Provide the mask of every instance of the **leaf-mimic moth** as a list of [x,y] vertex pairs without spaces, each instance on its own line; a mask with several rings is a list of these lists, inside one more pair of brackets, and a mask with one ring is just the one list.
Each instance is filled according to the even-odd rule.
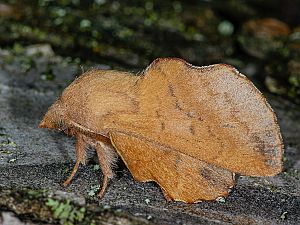
[[70,176],[63,185],[68,185],[75,174],[80,164],[84,164],[87,147],[91,146],[96,150],[104,177],[99,197],[103,196],[109,180],[113,177],[113,166],[118,156],[120,156],[136,180],[141,182],[154,181],[160,186],[166,199],[193,203],[203,200],[214,200],[221,196],[227,196],[230,189],[235,183],[235,173],[252,176],[272,176],[278,174],[282,169],[283,143],[275,114],[261,93],[255,87],[253,83],[231,66],[224,64],[219,64],[201,67],[194,66],[180,59],[172,58],[160,58],[151,63],[138,77],[130,73],[111,70],[91,70],[83,74],[67,87],[55,103],[51,106],[41,122],[39,127],[60,130],[76,138],[76,163]]

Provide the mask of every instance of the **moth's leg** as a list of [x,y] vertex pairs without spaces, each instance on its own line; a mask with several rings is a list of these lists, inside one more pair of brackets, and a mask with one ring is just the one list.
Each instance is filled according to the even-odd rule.
[[116,160],[117,156],[112,146],[110,146],[98,141],[96,144],[96,150],[99,160],[99,164],[101,168],[103,175],[103,183],[100,192],[98,193],[98,197],[101,198],[103,197],[105,190],[108,184],[109,179],[113,177],[114,175],[112,168],[114,163]]
[[64,186],[68,186],[71,181],[76,173],[79,167],[80,163],[85,164],[86,149],[86,145],[87,145],[85,141],[84,140],[84,136],[81,134],[77,134],[76,137],[76,162],[71,174],[63,184]]

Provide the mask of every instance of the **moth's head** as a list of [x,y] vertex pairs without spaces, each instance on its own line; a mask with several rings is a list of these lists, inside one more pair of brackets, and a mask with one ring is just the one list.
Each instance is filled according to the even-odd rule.
[[64,108],[59,98],[54,104],[50,107],[42,120],[39,125],[40,128],[45,128],[57,130],[64,130],[64,125],[65,127],[64,120]]

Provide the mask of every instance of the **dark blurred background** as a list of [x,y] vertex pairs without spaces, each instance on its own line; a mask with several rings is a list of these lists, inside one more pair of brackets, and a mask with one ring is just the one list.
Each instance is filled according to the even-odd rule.
[[[205,65],[222,62],[232,64],[256,82],[260,88],[285,97],[300,104],[300,0],[253,0],[249,1],[235,0],[170,1],[172,0],[120,1],[96,0],[8,0],[0,2],[0,47],[11,53],[0,55],[6,64],[13,64],[16,56],[23,54],[26,47],[37,44],[41,47],[67,58],[71,62],[77,64],[79,70],[82,65],[89,67],[97,64],[106,65],[110,68],[138,71],[142,69],[157,57],[180,57],[196,65]],[[35,61],[28,56],[22,58],[22,64],[25,73],[35,67]],[[49,66],[43,79],[53,80],[58,79]]]

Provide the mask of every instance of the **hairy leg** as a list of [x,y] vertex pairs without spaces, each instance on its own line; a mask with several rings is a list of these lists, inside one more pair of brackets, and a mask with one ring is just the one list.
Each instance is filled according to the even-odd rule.
[[71,174],[63,184],[64,186],[68,186],[72,179],[76,173],[79,167],[80,163],[85,164],[86,149],[87,145],[85,141],[84,140],[84,136],[81,134],[77,134],[76,139],[77,137],[76,144],[76,163],[73,169]]
[[108,184],[109,179],[113,177],[114,175],[112,168],[117,158],[117,155],[115,151],[111,145],[108,145],[98,141],[96,144],[96,150],[99,160],[99,164],[101,168],[103,175],[103,182],[102,187],[98,195],[99,198],[102,198],[104,194],[106,188]]

